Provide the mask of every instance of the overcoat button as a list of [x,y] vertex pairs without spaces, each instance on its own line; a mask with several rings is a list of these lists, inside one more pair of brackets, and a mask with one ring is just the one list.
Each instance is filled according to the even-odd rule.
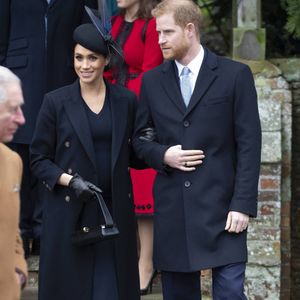
[[131,143],[131,139],[129,137],[128,142],[129,145]]
[[131,193],[128,193],[128,197],[131,198]]
[[189,181],[185,181],[184,184],[186,188],[187,186],[187,188],[191,186],[191,182]]
[[69,141],[65,141],[64,145],[65,145],[66,148],[69,148],[70,146],[70,142]]
[[68,202],[70,201],[70,196],[68,195],[66,196],[65,197],[65,201]]
[[70,167],[67,172],[68,174],[72,174],[72,170],[73,171]]
[[185,127],[189,127],[190,126],[190,122],[187,120],[186,119],[183,123],[184,128]]

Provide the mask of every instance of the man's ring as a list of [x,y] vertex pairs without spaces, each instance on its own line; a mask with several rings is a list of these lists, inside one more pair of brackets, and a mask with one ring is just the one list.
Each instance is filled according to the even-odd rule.
[[188,166],[186,161],[184,164],[185,168],[186,167]]

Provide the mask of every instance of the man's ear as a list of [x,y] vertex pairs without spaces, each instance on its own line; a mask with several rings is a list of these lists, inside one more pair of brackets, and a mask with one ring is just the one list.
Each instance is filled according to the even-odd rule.
[[188,23],[185,27],[186,32],[187,30],[188,36],[191,36],[192,34],[194,35],[196,34],[195,25],[192,23]]

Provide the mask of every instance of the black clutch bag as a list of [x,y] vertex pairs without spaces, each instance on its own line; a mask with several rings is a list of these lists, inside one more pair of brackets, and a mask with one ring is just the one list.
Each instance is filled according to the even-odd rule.
[[83,246],[95,243],[104,240],[112,239],[116,238],[119,234],[119,230],[114,223],[110,213],[101,194],[96,192],[95,191],[95,196],[99,203],[105,222],[106,223],[95,227],[86,226],[81,224],[78,229],[72,234],[71,240],[74,245],[79,246]]

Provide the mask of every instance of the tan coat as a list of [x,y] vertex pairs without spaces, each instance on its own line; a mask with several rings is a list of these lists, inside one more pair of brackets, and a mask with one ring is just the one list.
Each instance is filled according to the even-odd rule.
[[20,285],[16,276],[15,269],[17,268],[23,272],[27,277],[27,269],[26,262],[24,258],[23,248],[18,225],[19,221],[19,212],[20,208],[19,197],[20,187],[22,172],[22,163],[20,157],[6,146],[0,142],[0,300],[16,300],[20,299]]

